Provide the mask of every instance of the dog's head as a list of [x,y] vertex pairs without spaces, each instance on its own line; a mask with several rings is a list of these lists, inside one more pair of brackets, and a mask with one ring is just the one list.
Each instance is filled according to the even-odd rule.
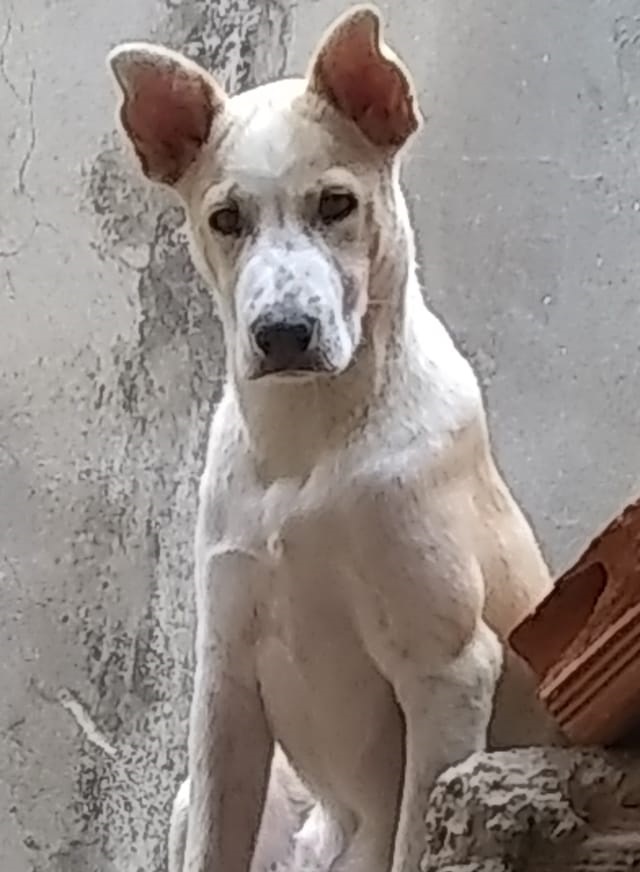
[[305,79],[277,81],[230,98],[207,72],[178,53],[146,43],[124,44],[113,50],[108,59],[122,95],[119,118],[147,178],[174,188],[185,204],[196,263],[216,292],[231,361],[238,378],[256,379],[268,375],[337,374],[349,367],[360,341],[372,275],[383,245],[397,245],[397,154],[421,123],[412,84],[402,65],[381,40],[379,15],[373,8],[358,6],[339,19],[320,42]]

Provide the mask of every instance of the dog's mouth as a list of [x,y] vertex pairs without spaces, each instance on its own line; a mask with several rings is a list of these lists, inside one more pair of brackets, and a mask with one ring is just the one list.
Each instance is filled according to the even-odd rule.
[[326,364],[314,363],[310,363],[287,367],[270,366],[266,364],[262,365],[249,376],[249,381],[258,381],[264,379],[284,381],[292,381],[299,382],[321,377],[328,377],[337,374],[337,369]]
[[253,357],[247,376],[249,381],[256,381],[264,379],[276,379],[285,381],[296,381],[309,380],[315,377],[329,376],[336,373],[336,368],[322,348],[302,349],[288,346],[286,342],[281,342],[279,347],[262,349],[263,355]]

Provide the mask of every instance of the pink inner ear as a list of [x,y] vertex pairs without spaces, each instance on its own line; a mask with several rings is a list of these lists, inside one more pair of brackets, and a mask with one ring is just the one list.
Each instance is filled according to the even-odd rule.
[[149,66],[140,70],[135,82],[135,88],[123,106],[122,115],[123,124],[131,137],[146,173],[153,179],[174,184],[182,175],[195,158],[200,148],[208,138],[214,114],[213,95],[205,80],[189,72],[168,67],[162,70]]
[[402,72],[395,64],[381,54],[376,43],[377,37],[374,31],[366,30],[357,33],[354,28],[329,43],[318,59],[316,76],[321,88],[340,111],[356,122],[366,136],[376,144],[386,146],[399,146],[416,130],[418,122],[414,110],[409,84]]
[[[336,99],[354,120],[358,121],[369,115],[374,116],[379,120],[387,120],[391,126],[400,122],[406,123],[406,113],[403,109],[404,96],[400,77],[393,70],[370,61],[361,67],[354,67],[350,64],[337,79],[334,89]],[[396,112],[402,117],[396,118]]]

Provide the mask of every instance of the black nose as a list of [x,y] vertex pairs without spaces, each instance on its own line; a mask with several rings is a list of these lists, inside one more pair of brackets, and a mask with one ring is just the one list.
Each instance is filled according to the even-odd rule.
[[292,321],[258,322],[253,328],[255,343],[264,356],[280,366],[292,365],[308,350],[312,342],[317,323],[316,319],[305,317]]

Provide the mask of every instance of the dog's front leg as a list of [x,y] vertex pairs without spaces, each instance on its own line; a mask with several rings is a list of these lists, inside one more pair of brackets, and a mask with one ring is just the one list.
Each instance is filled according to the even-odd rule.
[[237,561],[226,555],[214,559],[203,575],[204,583],[198,585],[197,596],[198,623],[196,645],[196,666],[189,738],[189,773],[191,782],[185,872],[249,872],[263,808],[273,743],[264,712],[256,671],[256,610],[248,592],[252,589],[247,576],[237,571],[245,560]]
[[496,636],[481,621],[475,634],[458,657],[429,674],[420,673],[415,663],[398,675],[395,688],[405,721],[405,772],[399,820],[396,836],[392,872],[418,872],[425,839],[424,819],[429,796],[436,779],[445,769],[486,746],[487,731],[491,717],[494,695],[502,665],[502,647]]

